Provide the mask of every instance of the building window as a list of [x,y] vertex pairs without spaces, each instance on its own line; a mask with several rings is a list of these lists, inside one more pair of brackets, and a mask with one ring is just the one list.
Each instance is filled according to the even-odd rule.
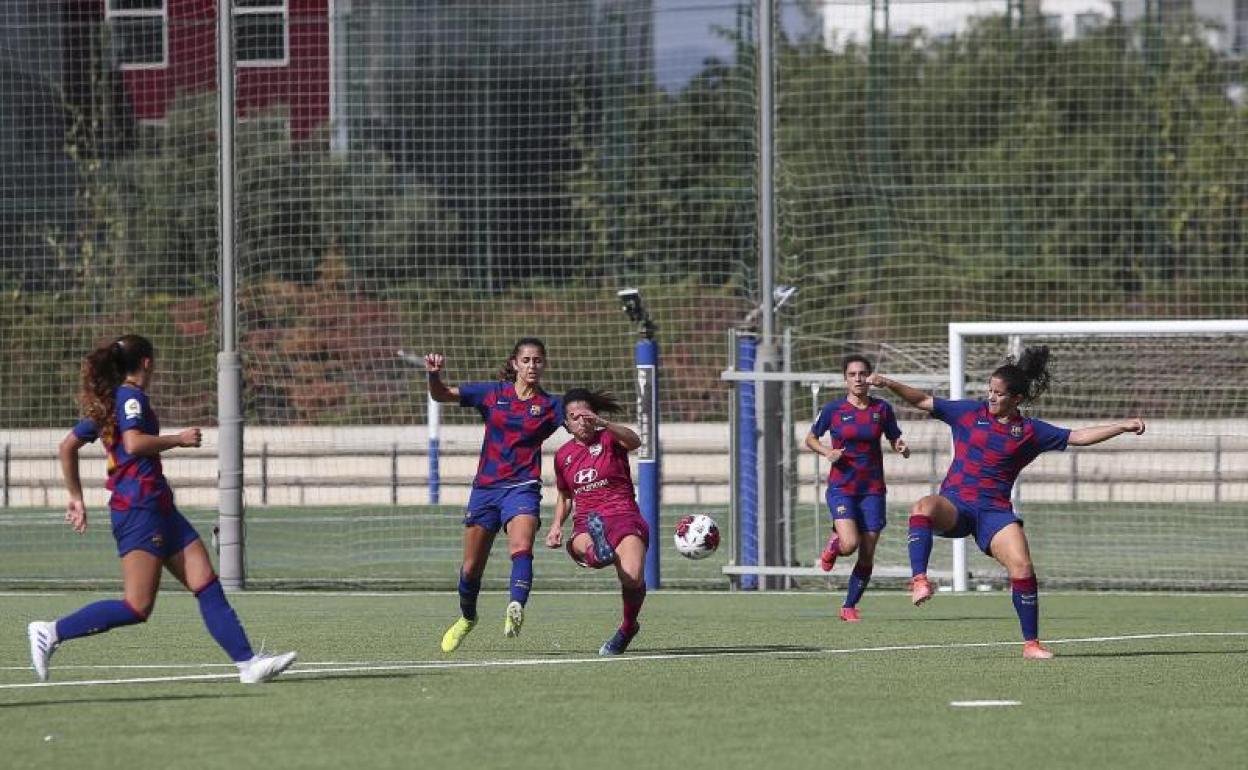
[[236,65],[242,67],[268,67],[285,66],[289,60],[289,0],[234,0],[234,28]]
[[106,0],[105,15],[109,25],[114,63],[122,70],[149,69],[163,68],[167,66],[168,34],[168,21],[166,0]]

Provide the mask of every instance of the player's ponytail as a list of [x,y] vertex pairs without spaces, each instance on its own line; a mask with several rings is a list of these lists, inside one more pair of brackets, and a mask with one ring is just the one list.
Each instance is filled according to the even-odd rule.
[[1026,347],[1016,362],[1013,356],[1007,357],[1005,364],[993,372],[991,376],[1001,379],[1010,395],[1023,396],[1024,404],[1038,399],[1049,389],[1052,379],[1048,367],[1051,356],[1048,346]]
[[524,347],[536,347],[542,356],[546,357],[546,349],[543,341],[535,337],[524,337],[516,342],[511,353],[506,361],[498,371],[497,378],[502,382],[514,382],[518,373],[514,365],[514,361]]
[[98,427],[102,438],[109,441],[115,428],[114,418],[115,390],[124,382],[126,375],[138,370],[142,366],[143,358],[154,358],[154,348],[151,342],[142,336],[132,334],[123,336],[107,345],[95,348],[84,359],[81,366],[81,384],[78,399],[82,415],[94,421]]
[[564,395],[562,399],[565,410],[569,404],[579,402],[586,403],[595,414],[615,414],[623,411],[623,407],[613,395],[607,391],[579,387],[568,390]]

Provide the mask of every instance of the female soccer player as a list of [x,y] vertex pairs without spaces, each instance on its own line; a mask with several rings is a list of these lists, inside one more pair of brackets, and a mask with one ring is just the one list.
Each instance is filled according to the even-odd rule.
[[533,545],[540,522],[540,488],[541,444],[556,431],[564,419],[562,402],[541,389],[540,383],[546,364],[546,350],[543,341],[528,336],[517,342],[496,381],[447,386],[441,379],[445,356],[433,352],[425,355],[429,395],[439,402],[454,402],[477,409],[485,421],[486,428],[479,463],[464,521],[463,557],[458,586],[462,616],[444,633],[440,648],[446,653],[456,650],[477,622],[477,601],[482,577],[494,539],[501,527],[506,532],[511,557],[510,600],[505,612],[504,633],[507,637],[519,636],[533,577]]
[[[891,405],[886,401],[870,397],[868,378],[874,369],[870,360],[860,355],[850,355],[842,361],[847,390],[846,397],[824,405],[805,440],[806,446],[831,462],[826,499],[833,523],[833,532],[819,560],[823,571],[831,571],[838,556],[851,554],[858,550],[859,555],[850,578],[846,597],[839,615],[846,622],[860,622],[857,606],[870,581],[877,542],[886,522],[885,487],[880,439],[886,436],[894,451],[908,458],[911,452],[904,441]],[[831,433],[832,447],[826,446],[819,440],[826,433]]]
[[107,454],[112,530],[122,564],[124,599],[95,602],[53,622],[34,621],[28,625],[32,664],[40,681],[47,681],[50,655],[65,641],[147,621],[154,607],[163,567],[196,596],[203,620],[213,638],[236,663],[242,683],[266,682],[293,664],[297,654],[255,655],[239,620],[224,594],[205,548],[192,526],[175,507],[172,491],[163,474],[160,453],[179,447],[198,447],[201,442],[200,428],[188,428],[176,434],[160,434],[158,419],[145,392],[152,379],[155,354],[152,343],[142,336],[130,334],[94,351],[83,361],[80,401],[84,417],[61,442],[59,454],[69,498],[65,519],[79,535],[87,530],[88,520],[79,472],[79,450],[86,444],[102,438]]
[[889,389],[918,409],[927,411],[951,427],[954,443],[954,456],[938,495],[923,496],[914,506],[909,520],[909,551],[912,569],[911,598],[916,607],[929,599],[934,592],[926,575],[934,534],[952,538],[973,535],[979,548],[1004,566],[1011,581],[1013,603],[1020,621],[1024,641],[1023,656],[1028,659],[1048,659],[1054,655],[1039,642],[1037,582],[1023,526],[1012,507],[1011,490],[1019,472],[1043,452],[1096,444],[1125,433],[1143,434],[1146,423],[1138,417],[1112,424],[1070,430],[1020,415],[1019,405],[1034,402],[1050,388],[1049,348],[1042,346],[1026,348],[1016,363],[1012,356],[989,377],[986,401],[939,399],[910,386],[873,373],[870,384]]
[[614,564],[621,587],[623,606],[623,622],[613,636],[600,647],[599,655],[619,655],[625,651],[640,629],[638,617],[646,595],[644,566],[650,531],[635,501],[628,455],[642,444],[639,436],[626,426],[604,420],[600,413],[618,413],[622,407],[606,393],[578,388],[565,393],[563,403],[567,414],[566,427],[573,436],[555,455],[555,472],[558,490],[555,518],[545,539],[548,548],[559,548],[563,542],[562,527],[569,513],[573,511],[573,534],[567,545],[568,552],[577,563],[597,569]]

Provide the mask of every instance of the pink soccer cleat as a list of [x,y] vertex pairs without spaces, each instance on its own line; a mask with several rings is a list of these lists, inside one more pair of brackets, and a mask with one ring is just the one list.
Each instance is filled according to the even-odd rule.
[[820,567],[825,572],[831,572],[838,556],[839,544],[839,540],[834,533],[830,538],[827,545],[820,556]]
[[842,607],[839,612],[839,616],[842,621],[853,623],[861,622],[861,617],[856,607]]
[[1029,640],[1024,643],[1023,652],[1023,658],[1030,660],[1047,660],[1054,658],[1054,653],[1042,645],[1039,640]]
[[910,582],[911,601],[915,606],[919,606],[930,599],[934,592],[931,584],[925,574],[920,574],[913,577]]

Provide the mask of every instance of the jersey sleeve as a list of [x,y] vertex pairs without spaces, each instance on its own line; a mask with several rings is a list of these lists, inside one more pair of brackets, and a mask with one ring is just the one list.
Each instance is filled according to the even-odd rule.
[[117,435],[119,436],[130,430],[142,430],[146,426],[150,411],[150,407],[146,395],[140,391],[135,390],[128,393],[124,399],[119,400],[116,406],[116,415]]
[[932,415],[945,423],[952,424],[956,419],[965,414],[977,410],[980,405],[979,401],[969,399],[951,400],[942,399],[933,397]]
[[888,402],[884,402],[884,411],[885,415],[883,429],[884,435],[891,441],[895,441],[901,437],[902,432],[896,418],[896,414],[892,407]]
[[1032,424],[1037,445],[1041,452],[1066,450],[1071,430],[1063,428],[1038,420],[1032,419]]
[[459,384],[459,405],[467,407],[475,407],[479,408],[484,405],[485,398],[494,389],[494,383],[482,382],[471,382]]
[[89,418],[84,418],[73,427],[72,432],[78,439],[87,443],[92,443],[99,438],[99,429],[95,421]]
[[811,434],[820,439],[830,429],[833,412],[833,405],[831,403],[823,405],[817,418],[810,430]]

